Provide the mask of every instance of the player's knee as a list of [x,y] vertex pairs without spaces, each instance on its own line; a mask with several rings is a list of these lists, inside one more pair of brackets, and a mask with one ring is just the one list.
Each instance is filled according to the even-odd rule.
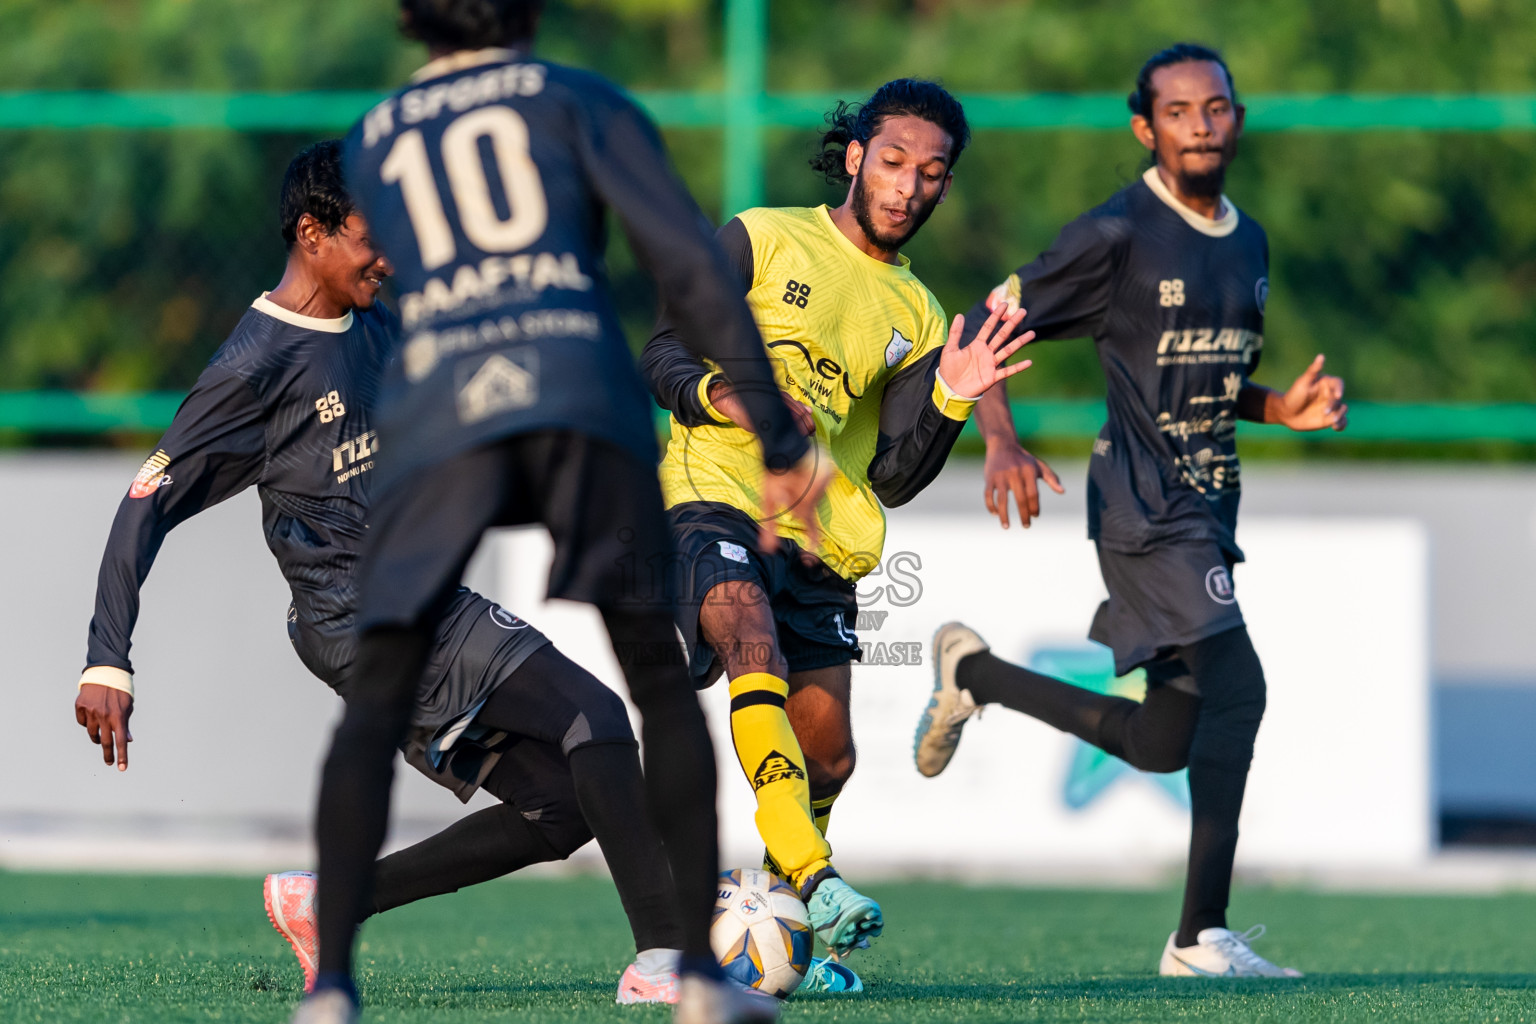
[[857,755],[855,746],[850,741],[845,744],[827,749],[806,749],[807,770],[812,799],[817,800],[837,795],[850,779],[856,767]]
[[544,841],[555,855],[552,859],[563,860],[568,858],[588,843],[594,837],[577,808],[573,814],[551,822],[533,822]]
[[1179,771],[1187,767],[1189,758],[1189,746],[1187,742],[1177,747],[1171,745],[1151,748],[1143,758],[1143,763],[1135,765],[1142,770],[1153,773],[1171,773]]

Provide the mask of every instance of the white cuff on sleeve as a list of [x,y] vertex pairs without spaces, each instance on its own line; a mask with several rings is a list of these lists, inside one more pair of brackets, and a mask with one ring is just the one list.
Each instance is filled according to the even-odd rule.
[[967,396],[961,395],[952,388],[942,376],[942,374],[936,371],[936,382],[941,391],[946,399],[967,402],[978,402],[981,396]]
[[131,673],[122,669],[110,666],[91,666],[85,670],[77,687],[87,684],[100,685],[125,692],[131,696],[135,693]]

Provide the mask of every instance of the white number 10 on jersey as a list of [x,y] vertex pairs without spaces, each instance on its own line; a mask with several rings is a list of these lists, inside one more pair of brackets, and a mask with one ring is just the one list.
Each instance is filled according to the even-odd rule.
[[[504,253],[522,250],[543,236],[548,220],[547,202],[538,168],[530,156],[527,123],[515,110],[494,104],[457,117],[442,133],[441,154],[460,225],[467,239],[484,252]],[[385,184],[399,184],[416,239],[423,269],[429,272],[451,262],[456,254],[456,242],[433,175],[424,138],[419,128],[400,134],[380,170]],[[489,139],[510,210],[506,220],[496,212],[485,163],[479,149],[481,139]]]

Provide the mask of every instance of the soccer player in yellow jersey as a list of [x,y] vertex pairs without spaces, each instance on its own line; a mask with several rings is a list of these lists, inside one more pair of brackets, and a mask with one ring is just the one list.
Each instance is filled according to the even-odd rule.
[[[884,541],[886,507],[906,503],[937,474],[978,398],[994,384],[1029,364],[1002,365],[1031,335],[1010,340],[1022,317],[990,318],[969,347],[960,348],[961,317],[947,330],[943,310],[899,252],[944,198],[969,134],[961,104],[935,83],[903,79],[882,85],[862,107],[838,106],[812,166],[850,189],[839,208],[748,209],[724,225],[718,236],[739,274],[787,403],[835,464],[814,537],[787,520],[772,524],[780,541],[770,554],[758,550],[758,446],[728,366],[707,364],[682,346],[664,316],[641,361],[653,390],[674,419],[660,475],[684,575],[678,606],[696,685],[709,686],[723,671],[730,681],[732,734],[739,760],[757,795],[756,819],[772,868],[797,888],[826,947],[838,956],[867,945],[884,927],[879,906],[837,877],[825,833],[831,808],[856,761],[849,714],[851,661],[857,659],[855,582],[878,565]],[[858,977],[834,962],[818,960],[805,985],[812,991],[857,991]]]

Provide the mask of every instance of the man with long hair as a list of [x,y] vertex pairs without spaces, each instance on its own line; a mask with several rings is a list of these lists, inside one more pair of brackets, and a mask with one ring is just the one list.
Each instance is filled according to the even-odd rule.
[[[939,302],[915,276],[901,251],[944,199],[970,133],[960,104],[936,83],[903,79],[884,84],[861,106],[838,105],[812,167],[848,190],[841,206],[744,210],[718,232],[774,362],[778,378],[768,397],[788,404],[804,430],[829,451],[834,470],[818,537],[783,519],[769,523],[780,538],[776,552],[753,551],[760,520],[748,400],[761,393],[731,362],[703,360],[682,346],[670,320],[662,322],[642,358],[657,400],[674,415],[661,476],[685,579],[679,610],[695,685],[710,686],[723,672],[729,680],[732,734],[739,761],[755,792],[767,865],[797,888],[819,936],[835,958],[867,945],[884,927],[880,906],[837,876],[825,834],[831,809],[855,767],[850,714],[851,662],[857,658],[855,583],[879,564],[886,530],[882,507],[905,504],[937,475],[979,396],[1024,365],[1000,366],[1027,338],[1009,341],[1019,318],[982,314],[977,345],[959,347],[963,317],[948,328]],[[805,982],[810,991],[857,991],[862,984],[850,970],[821,958]]]

